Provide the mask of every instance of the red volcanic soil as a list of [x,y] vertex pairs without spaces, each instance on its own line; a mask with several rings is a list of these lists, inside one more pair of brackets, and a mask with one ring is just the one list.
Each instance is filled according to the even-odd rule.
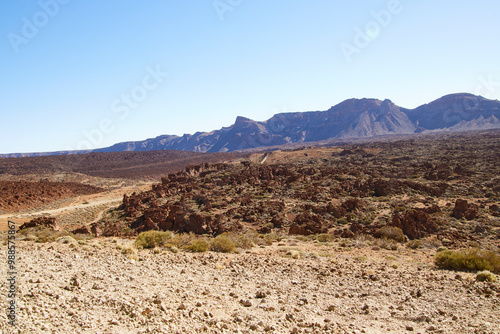
[[63,183],[44,181],[36,182],[14,181],[0,181],[0,212],[15,212],[34,208],[54,202],[58,200],[81,195],[88,195],[101,192],[103,189],[93,186],[76,183]]
[[182,170],[187,166],[204,163],[214,163],[234,159],[238,155],[227,153],[213,153],[209,154],[183,151],[148,151],[146,152],[127,152],[97,153],[21,158],[0,158],[0,174],[18,175],[37,174],[46,174],[66,172],[73,172],[85,174],[97,177],[141,179],[146,178],[157,179],[168,174]]

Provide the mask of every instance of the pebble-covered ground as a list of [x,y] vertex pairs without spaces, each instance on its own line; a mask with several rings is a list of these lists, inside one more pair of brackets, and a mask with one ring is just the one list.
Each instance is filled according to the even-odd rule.
[[[91,239],[81,244],[18,242],[17,253],[18,288],[17,305],[18,322],[15,328],[8,325],[5,311],[0,313],[0,333],[330,333],[500,333],[500,284],[475,282],[475,274],[436,269],[432,263],[435,249],[409,249],[402,247],[395,251],[365,247],[343,248],[336,243],[325,244],[288,238],[267,247],[258,247],[236,254],[171,252],[167,250],[139,250],[137,254],[123,252],[120,239]],[[7,279],[2,275],[0,293],[3,309],[7,304]],[[0,264],[6,267],[6,251],[0,253]]]

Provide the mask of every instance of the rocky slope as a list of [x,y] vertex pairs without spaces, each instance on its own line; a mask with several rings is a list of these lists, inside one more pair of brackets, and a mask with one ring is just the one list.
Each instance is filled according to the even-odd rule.
[[382,228],[399,227],[409,240],[433,236],[445,241],[447,247],[460,247],[469,243],[488,240],[491,245],[500,246],[500,222],[499,218],[500,174],[498,161],[500,130],[476,134],[421,135],[418,140],[411,139],[335,147],[326,147],[255,154],[239,163],[206,164],[188,167],[183,171],[170,174],[146,191],[124,196],[121,207],[106,214],[94,227],[94,233],[100,236],[121,236],[123,231],[134,234],[148,230],[169,230],[201,234],[218,234],[230,231],[256,230],[262,233],[278,233],[308,235],[322,233],[351,238],[360,233],[380,238]]

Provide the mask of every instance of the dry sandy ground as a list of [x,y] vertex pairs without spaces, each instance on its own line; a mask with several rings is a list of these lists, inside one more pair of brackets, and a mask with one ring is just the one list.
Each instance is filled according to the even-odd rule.
[[[39,244],[19,240],[17,253],[18,287],[18,323],[16,329],[7,325],[5,312],[0,313],[0,333],[500,333],[500,284],[496,283],[478,283],[473,273],[461,273],[436,269],[431,262],[435,249],[412,250],[401,247],[398,251],[374,250],[368,246],[358,245],[351,248],[341,248],[338,243],[325,244],[288,238],[271,246],[254,248],[237,254],[171,252],[166,250],[156,253],[151,250],[140,250],[136,261],[116,247],[126,241],[113,239],[93,239],[77,245],[54,243]],[[7,287],[5,275],[1,275],[0,290],[2,308],[6,305]],[[0,253],[0,264],[6,267],[6,251]]]

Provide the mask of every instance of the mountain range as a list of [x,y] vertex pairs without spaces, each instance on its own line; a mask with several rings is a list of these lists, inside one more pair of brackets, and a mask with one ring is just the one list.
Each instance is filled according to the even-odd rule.
[[[182,136],[166,135],[140,141],[122,142],[109,147],[93,150],[97,152],[144,151],[161,150],[178,150],[200,152],[228,152],[252,148],[329,140],[356,139],[390,135],[408,135],[417,133],[451,131],[479,130],[500,128],[500,101],[487,99],[483,97],[465,93],[448,95],[414,109],[408,109],[395,105],[390,99],[383,100],[363,98],[346,100],[325,111],[279,113],[267,120],[261,122],[238,116],[233,125],[209,132],[199,132]],[[54,154],[64,154],[64,152],[54,152]],[[12,154],[3,156],[20,156]]]

